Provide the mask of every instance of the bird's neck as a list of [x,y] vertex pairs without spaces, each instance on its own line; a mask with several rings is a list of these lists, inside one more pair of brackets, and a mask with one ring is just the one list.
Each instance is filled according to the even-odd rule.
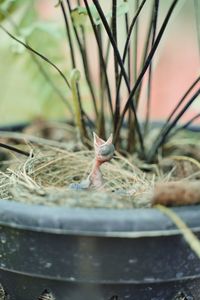
[[103,183],[103,179],[102,174],[100,170],[100,166],[102,163],[97,160],[94,161],[96,162],[94,162],[92,170],[89,176],[89,178],[93,186],[97,187],[101,187]]

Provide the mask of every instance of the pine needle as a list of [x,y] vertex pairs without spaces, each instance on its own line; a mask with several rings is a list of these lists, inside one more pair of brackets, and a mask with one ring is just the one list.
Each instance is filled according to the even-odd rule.
[[172,210],[171,209],[161,205],[154,206],[172,220],[171,221],[175,224],[182,234],[185,240],[190,247],[196,255],[200,258],[200,242],[198,238],[178,215]]

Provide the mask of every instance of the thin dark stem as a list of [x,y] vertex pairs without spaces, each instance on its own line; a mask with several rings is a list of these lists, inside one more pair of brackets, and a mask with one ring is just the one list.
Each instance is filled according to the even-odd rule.
[[130,36],[131,38],[132,31],[135,25],[141,11],[144,5],[147,0],[143,0],[137,10],[130,25],[129,32],[128,32],[125,44],[123,53],[123,57],[122,61],[124,62],[126,58],[127,53],[130,41]]
[[[147,93],[147,108],[145,122],[144,129],[145,134],[148,129],[149,122],[150,118],[151,98],[151,93],[152,75],[152,63],[151,61],[149,68]],[[159,0],[155,0],[154,5],[153,21],[152,24],[152,33],[151,50],[154,44],[156,33],[157,26],[158,14],[159,4]]]
[[[144,65],[146,60],[149,47],[151,34],[152,30],[154,6],[153,5],[150,18],[149,23],[148,27],[147,25],[148,30],[146,36],[145,42],[144,45],[144,49],[142,57],[142,64],[141,62],[142,68]],[[133,132],[133,134],[129,133],[129,138],[130,140],[128,144],[129,149],[131,150],[131,146],[133,148],[131,141],[131,139],[135,139],[134,134],[135,123],[133,119],[131,126],[130,127]],[[140,85],[138,86],[135,96],[136,105],[135,103],[136,109],[137,109],[139,101],[140,95],[141,90],[143,81],[141,81]],[[135,69],[134,74],[135,72],[134,81],[135,83],[137,79],[137,73],[136,69],[137,61],[137,55],[134,56],[135,60],[134,63]],[[135,36],[135,49],[137,49],[137,40]],[[137,35],[138,27],[137,29],[136,27],[136,37]],[[145,4],[142,1],[141,5]],[[140,12],[140,7],[138,9]],[[137,9],[137,6],[136,7]]]
[[[133,80],[134,84],[136,82],[137,78],[137,70],[138,54],[138,37],[139,27],[139,23],[138,16],[133,23],[132,21],[132,24],[131,24],[135,30],[134,31],[134,49],[133,47],[134,54],[133,52],[134,63]],[[139,0],[137,0],[135,1],[136,9],[136,13],[138,10],[138,8],[142,7],[140,6],[139,5]],[[140,9],[139,12],[141,11]],[[143,4],[144,6],[144,3]],[[139,14],[138,15],[139,17]]]
[[[112,0],[112,31],[113,37],[115,41],[117,47],[118,47],[117,34],[117,0]],[[114,64],[115,82],[116,90],[117,92],[118,78],[118,62],[117,58],[115,54],[115,52],[113,49],[114,60]],[[120,100],[120,96],[118,93],[118,96],[116,98],[116,105]]]
[[[134,130],[132,130],[132,126],[133,122],[132,117],[132,111],[133,110],[129,109],[128,116],[128,134],[127,147],[127,151],[130,153],[134,145],[134,141],[133,141],[135,134]],[[130,48],[130,44],[128,47],[127,67],[127,71],[129,80],[129,84],[131,85],[131,65]],[[129,16],[127,12],[125,15],[125,20],[126,36],[128,35],[129,29]],[[127,1],[125,0],[124,0],[125,2]]]
[[[127,71],[129,80],[129,84],[130,84],[131,78],[131,64],[130,49],[130,45],[128,45],[127,56]],[[125,23],[126,31],[126,35],[128,35],[129,29],[129,22],[128,13],[126,13],[125,16]]]
[[[85,63],[87,67],[87,74],[88,82],[90,79],[90,83],[92,81],[91,78],[90,70],[89,68],[88,55],[86,39],[85,30],[84,26],[81,25],[80,27],[82,40],[82,48],[84,53],[84,57]],[[96,115],[97,115],[97,109],[96,98],[93,87],[92,83],[91,83],[91,87],[90,88],[94,104],[94,107]],[[80,1],[77,1],[78,5],[80,5]],[[77,32],[78,34],[78,31]]]
[[[72,40],[68,18],[66,13],[64,5],[62,1],[60,1],[60,4],[64,19],[65,23],[66,32],[68,41],[69,42],[70,54],[71,58],[72,68],[76,68],[76,64],[74,52],[74,46]],[[91,121],[89,117],[85,112],[83,109],[82,104],[80,91],[78,82],[77,85],[77,89],[78,99],[81,111],[86,118]]]
[[177,127],[179,128],[174,128],[176,129],[172,132],[171,133],[169,136],[169,138],[170,138],[175,135],[175,134],[181,130],[187,129],[191,124],[199,118],[200,118],[200,113],[197,114],[193,117],[186,123],[184,125]]
[[[106,18],[98,1],[97,0],[93,0],[93,2],[98,12],[103,24],[108,36],[111,43],[114,51],[115,51],[115,55],[118,61],[118,63],[121,69],[122,74],[124,78],[128,90],[130,93],[130,87],[128,77],[126,72],[118,49],[116,44],[109,26],[107,22]],[[134,103],[132,103],[131,106],[131,108],[134,114],[136,125],[136,130],[138,134],[141,148],[141,151],[144,152],[144,145],[141,131],[137,116],[136,111],[134,105]],[[117,140],[119,136],[119,129],[117,133],[115,131],[114,139],[114,143],[117,143]],[[131,99],[132,101],[132,96]]]
[[105,53],[105,60],[106,70],[107,68],[109,59],[110,49],[110,45],[111,45],[109,40],[108,40]]
[[30,156],[30,153],[26,151],[21,150],[12,146],[2,143],[0,143],[0,147],[13,151],[20,154],[24,155],[28,157]]
[[130,89],[127,73],[126,73],[122,60],[117,46],[115,40],[111,31],[108,23],[105,16],[99,3],[99,1],[95,0],[93,0],[93,2],[98,12],[105,29],[109,38],[110,42],[111,43],[117,59],[118,63],[120,66],[122,73],[123,76],[128,90],[129,89]]
[[75,68],[76,68],[75,58],[74,53],[74,49],[71,35],[70,30],[69,24],[67,16],[64,5],[62,1],[60,1],[60,4],[64,19],[65,23],[66,31],[69,44],[71,59],[72,63],[72,67]]
[[87,0],[84,0],[84,3],[86,7],[88,14],[93,30],[95,36],[99,51],[99,53],[102,65],[104,72],[105,80],[107,91],[109,104],[112,116],[113,119],[113,112],[112,101],[110,87],[107,74],[105,61],[104,61],[102,45],[101,44],[98,36],[98,32],[95,25]]
[[[134,29],[133,42],[133,83],[135,83],[137,78],[137,73],[138,53],[138,41],[139,23],[139,19],[138,16],[135,20],[133,19],[132,21],[130,33],[132,33],[132,29]],[[135,122],[130,106],[128,110],[129,116],[129,128],[128,137],[127,148],[128,152],[132,152],[135,148],[135,126]],[[138,10],[140,7],[139,2],[141,1],[137,0],[135,2],[135,8],[136,16],[138,11]],[[134,104],[137,105],[136,97],[135,99],[136,103]],[[125,46],[125,52],[126,50],[126,44]],[[120,89],[120,84],[119,86],[119,91]],[[129,37],[129,33],[128,31],[128,35]],[[128,38],[127,41],[128,43]]]
[[94,109],[96,116],[98,116],[97,104],[96,103],[96,98],[93,87],[90,74],[88,61],[86,53],[84,48],[80,40],[80,38],[78,34],[78,32],[76,28],[73,23],[72,16],[71,18],[72,10],[71,5],[69,0],[66,0],[68,7],[74,32],[78,45],[80,51],[83,64],[85,73],[85,77],[89,88],[90,93],[92,98]]
[[159,147],[164,144],[165,141],[171,131],[176,125],[180,119],[188,109],[194,101],[200,94],[200,88],[199,88],[192,97],[185,105],[176,117],[168,126],[165,131],[162,132],[162,135],[159,136],[154,143],[149,153],[147,160],[148,162],[152,162],[157,152]]
[[100,54],[102,47],[103,49],[102,41],[102,37],[101,26],[98,26],[97,28],[99,44],[100,44],[100,49],[98,46],[98,51],[99,73],[99,87],[100,93],[99,91],[100,103],[100,108],[98,124],[98,135],[102,137],[104,139],[106,138],[105,129],[105,116],[104,107],[105,109],[104,100],[105,95],[104,91],[105,77],[103,71],[104,73],[104,70],[102,65],[101,52]]
[[179,129],[185,129],[189,127],[187,126],[190,126],[193,122],[199,118],[200,118],[200,113],[197,114],[192,118],[185,124]]
[[[124,65],[125,61],[129,46],[131,34],[138,17],[146,1],[147,0],[143,0],[141,4],[138,8],[134,17],[130,25],[130,27],[127,36],[124,48],[122,62]],[[119,120],[120,110],[120,103],[116,101],[115,118],[115,123],[117,127],[117,125]],[[118,99],[119,95],[122,78],[122,69],[119,75],[118,85],[117,90],[116,99]],[[130,90],[129,91],[130,93]]]
[[71,89],[70,85],[67,79],[61,70],[52,62],[46,57],[42,54],[37,51],[27,44],[23,42],[17,38],[15,37],[9,32],[0,24],[0,28],[6,33],[13,39],[22,45],[27,49],[35,54],[52,66],[55,70],[56,69],[61,76],[64,80],[68,87]]
[[[148,55],[149,47],[150,49],[150,44],[152,33],[153,20],[154,10],[154,5],[152,5],[151,15],[150,16],[149,23],[147,27],[148,28],[145,41],[144,44],[143,50],[141,63],[140,70],[141,71],[144,66],[145,63]],[[141,83],[138,88],[136,92],[136,108],[138,108],[139,101],[142,88],[142,86],[144,81],[142,79]]]
[[100,43],[100,50],[99,48],[98,46],[98,55],[99,71],[98,69],[99,73],[99,83],[100,91],[99,96],[101,100],[103,97],[104,92],[103,89],[103,85],[104,79],[102,75],[103,74],[103,70],[101,57],[100,51],[101,48],[102,50],[103,49],[102,40],[102,35],[101,26],[99,26],[95,29],[97,29],[98,37],[99,45]]
[[181,129],[185,129],[189,127],[187,126],[189,126],[195,121],[200,118],[200,113],[198,114],[197,114],[186,123],[177,130]]
[[[128,52],[129,45],[132,32],[137,20],[142,9],[144,5],[147,0],[143,0],[139,7],[138,6],[138,10],[137,10],[135,15],[130,25],[130,26],[127,36],[124,48],[122,60],[123,64],[125,63],[126,56]],[[120,72],[118,86],[118,90],[120,90],[120,86],[122,77],[122,72]]]
[[191,85],[182,97],[178,102],[175,107],[170,114],[162,128],[160,132],[161,135],[164,132],[168,125],[170,121],[177,111],[186,98],[195,86],[200,80],[200,75]]
[[168,12],[164,20],[160,30],[158,34],[154,44],[148,56],[140,74],[132,90],[131,91],[129,96],[127,100],[123,111],[121,115],[121,117],[118,123],[118,126],[116,130],[116,133],[117,135],[123,123],[123,120],[126,112],[129,107],[130,103],[131,103],[137,89],[140,85],[142,81],[144,75],[149,66],[154,55],[162,37],[168,23],[170,19],[172,13],[178,1],[179,0],[174,0],[168,11]]

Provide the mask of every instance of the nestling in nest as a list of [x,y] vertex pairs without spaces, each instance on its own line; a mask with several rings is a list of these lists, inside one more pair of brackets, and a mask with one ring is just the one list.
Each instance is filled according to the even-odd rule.
[[79,183],[74,183],[70,185],[70,188],[76,190],[90,189],[94,189],[101,188],[103,185],[103,177],[101,172],[100,167],[102,164],[111,160],[114,154],[115,149],[113,144],[112,143],[112,133],[110,136],[107,141],[105,141],[97,136],[94,132],[93,135],[94,141],[95,159],[93,165],[92,170],[86,180],[84,180]]

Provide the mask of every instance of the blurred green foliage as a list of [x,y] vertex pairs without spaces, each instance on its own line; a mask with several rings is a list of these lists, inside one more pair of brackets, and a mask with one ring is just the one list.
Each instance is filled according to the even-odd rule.
[[[41,66],[57,88],[58,87],[64,98],[69,97],[69,92],[63,83],[59,75],[47,64],[38,58],[33,59],[33,55],[29,52],[21,45],[11,39],[1,31],[0,37],[1,41],[0,46],[0,55],[1,59],[0,70],[0,124],[4,124],[28,121],[40,117],[53,118],[53,119],[66,117],[68,114],[66,107],[62,102],[60,97],[46,78],[40,71]],[[43,53],[58,65],[61,65],[66,74],[67,64],[63,67],[63,61],[67,61],[64,56],[63,42],[64,32],[62,26],[57,22],[45,21],[41,19],[37,6],[37,1],[13,0],[0,1],[0,21],[17,37],[23,41],[28,41],[34,48]]]

